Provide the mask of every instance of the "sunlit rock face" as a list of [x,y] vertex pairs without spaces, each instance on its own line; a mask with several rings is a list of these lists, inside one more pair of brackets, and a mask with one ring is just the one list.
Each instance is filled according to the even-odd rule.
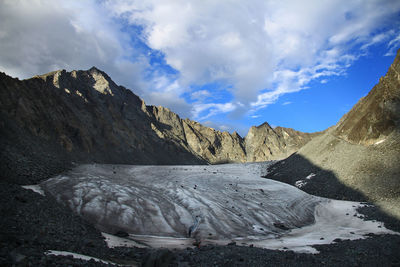
[[68,204],[70,208],[93,222],[99,229],[112,233],[122,230],[132,234],[172,237],[188,237],[191,229],[191,236],[200,239],[228,239],[253,236],[276,237],[291,229],[308,225],[314,222],[314,212],[316,205],[327,200],[309,195],[295,188],[282,183],[260,178],[266,163],[237,164],[206,166],[156,166],[84,165],[44,182],[41,186],[48,192],[54,195],[58,200]]
[[380,141],[384,140],[394,131],[399,131],[400,127],[400,49],[395,59],[385,76],[381,77],[379,81],[366,96],[360,99],[347,114],[342,117],[335,127],[333,134],[338,137],[354,144],[373,145]]
[[[224,163],[274,160],[284,158],[297,150],[311,139],[315,135],[298,132],[291,129],[281,128],[252,127],[258,131],[248,131],[253,138],[243,138],[236,132],[219,131],[188,119],[182,119],[177,114],[165,107],[148,105],[130,90],[118,85],[104,72],[94,67],[88,70],[68,72],[61,70],[20,81],[0,72],[0,121],[2,125],[0,140],[7,145],[6,150],[16,150],[22,157],[28,152],[36,156],[39,149],[46,157],[50,154],[50,158],[60,158],[61,154],[70,161],[85,163],[93,162],[127,164],[217,164]],[[13,160],[0,160],[0,165],[7,169],[9,164],[13,164]],[[29,144],[17,150],[14,143],[25,143]]]

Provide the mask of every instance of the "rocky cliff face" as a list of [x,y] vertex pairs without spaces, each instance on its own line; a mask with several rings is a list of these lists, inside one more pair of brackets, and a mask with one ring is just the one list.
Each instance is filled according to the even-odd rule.
[[380,79],[378,84],[363,98],[334,126],[328,129],[321,135],[314,138],[300,149],[296,154],[286,159],[284,164],[277,163],[266,177],[290,183],[299,187],[309,193],[332,198],[344,198],[350,200],[358,200],[363,199],[377,204],[387,213],[400,218],[400,50],[385,76]]
[[312,135],[284,128],[273,129],[267,124],[251,128],[245,139],[236,133],[221,132],[187,119],[181,119],[178,115],[163,107],[148,106],[138,97],[129,90],[114,83],[107,74],[93,67],[86,71],[57,71],[20,81],[0,72],[0,97],[2,125],[2,147],[9,147],[16,143],[21,143],[25,139],[34,139],[36,148],[30,150],[39,149],[49,145],[68,156],[77,160],[117,163],[146,164],[187,164],[259,161],[282,158],[295,151],[311,139]]
[[237,132],[231,133],[218,131],[212,128],[204,126],[197,122],[187,119],[180,119],[178,115],[163,107],[148,107],[149,114],[155,118],[161,125],[156,123],[152,124],[152,129],[161,139],[172,140],[180,145],[195,155],[212,164],[234,162],[251,162],[273,160],[284,158],[293,153],[309,141],[315,136],[319,135],[319,133],[312,134],[299,132],[289,128],[278,127],[273,129],[266,123],[257,127],[251,127],[245,138],[242,138]]
[[13,131],[8,135],[15,135],[23,139],[32,134],[38,141],[38,150],[44,142],[58,146],[72,156],[82,160],[102,162],[127,163],[156,164],[200,163],[204,161],[192,154],[184,147],[170,139],[161,139],[153,129],[156,123],[160,129],[163,125],[150,112],[152,108],[146,106],[143,101],[129,90],[117,85],[104,73],[95,68],[85,71],[58,71],[21,81],[9,77],[1,73],[1,84],[0,88],[1,102],[1,115],[8,122],[4,127],[6,131],[13,123]]
[[370,145],[384,139],[400,126],[400,58],[398,54],[386,75],[380,79],[379,83],[370,91],[368,95],[361,99],[339,122],[336,127],[334,135],[352,143],[359,144]]
[[246,158],[248,162],[261,161],[284,158],[295,152],[309,141],[315,136],[319,135],[319,133],[314,133],[312,134],[296,131],[290,128],[278,127],[274,129],[267,123],[261,125],[256,127],[255,126],[251,127],[245,139],[245,146],[247,154]]

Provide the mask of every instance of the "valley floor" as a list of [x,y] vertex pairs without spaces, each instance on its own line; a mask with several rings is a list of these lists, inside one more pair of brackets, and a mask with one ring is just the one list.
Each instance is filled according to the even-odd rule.
[[[68,207],[58,204],[52,196],[48,194],[44,196],[15,184],[3,182],[0,185],[0,210],[2,215],[0,219],[1,232],[0,237],[1,248],[0,253],[0,265],[6,265],[39,266],[58,265],[62,266],[73,265],[96,266],[105,265],[101,262],[79,260],[72,257],[48,255],[44,252],[51,250],[72,252],[93,257],[115,263],[134,265],[149,264],[153,266],[252,266],[308,266],[312,265],[347,266],[359,265],[364,266],[393,266],[400,265],[400,236],[387,234],[381,235],[369,234],[367,239],[357,240],[336,240],[334,244],[324,244],[312,246],[321,253],[313,254],[296,253],[292,251],[283,251],[231,244],[222,246],[214,245],[209,245],[184,249],[175,249],[125,248],[121,247],[110,249],[107,245],[100,231],[95,229],[88,221],[71,213]],[[383,221],[386,227],[396,231],[400,231],[400,223],[395,219],[386,215],[373,207],[364,207],[357,210],[366,216],[366,219]]]

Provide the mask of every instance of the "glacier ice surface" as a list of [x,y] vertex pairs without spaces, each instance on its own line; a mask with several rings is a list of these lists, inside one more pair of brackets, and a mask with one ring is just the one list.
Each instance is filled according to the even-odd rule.
[[[191,166],[159,166],[107,165],[95,164],[78,166],[70,171],[49,179],[41,184],[42,188],[53,195],[61,202],[68,204],[70,208],[93,223],[100,230],[111,234],[121,230],[129,233],[129,238],[145,246],[183,248],[192,245],[194,240],[203,244],[226,244],[235,240],[238,245],[251,245],[274,249],[289,249],[301,252],[318,253],[310,245],[331,243],[335,238],[348,239],[358,239],[369,233],[393,233],[378,222],[366,221],[354,215],[360,203],[332,200],[310,195],[292,186],[272,180],[262,178],[270,162],[257,163]],[[189,237],[189,229],[193,230]]]

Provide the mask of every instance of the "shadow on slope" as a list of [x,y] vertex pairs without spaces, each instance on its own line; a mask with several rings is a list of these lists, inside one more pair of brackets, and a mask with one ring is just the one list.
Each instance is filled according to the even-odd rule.
[[[266,178],[282,182],[295,186],[299,187],[302,190],[310,194],[328,198],[341,200],[373,203],[366,195],[361,192],[342,183],[335,174],[335,173],[329,170],[326,170],[314,164],[298,153],[294,153],[286,159],[277,162],[269,167],[267,175],[263,177]],[[383,221],[386,227],[395,231],[400,231],[400,221],[396,218],[388,214],[378,207],[376,206],[367,206],[357,210],[365,216],[365,219]]]
[[124,164],[139,164],[144,165],[149,164],[160,165],[181,164],[179,165],[192,164],[203,164],[205,163],[191,154],[175,143],[157,138],[157,147],[153,150],[142,151],[133,149],[127,149],[127,151],[123,151],[118,148],[111,149],[107,151],[100,146],[97,151],[87,152],[81,150],[77,150],[68,152],[55,138],[44,138],[33,134],[28,130],[20,126],[7,116],[0,112],[0,119],[3,125],[0,128],[0,181],[23,185],[30,184],[36,184],[42,181],[69,169],[76,163],[82,164],[87,163]]
[[206,162],[187,151],[183,145],[173,141],[160,138],[152,129],[152,123],[165,130],[172,127],[159,122],[152,116],[143,112],[141,108],[142,103],[140,99],[129,90],[112,85],[115,95],[104,94],[93,89],[96,81],[91,76],[84,79],[65,79],[65,72],[63,77],[59,82],[66,88],[76,88],[80,94],[72,94],[68,89],[62,90],[54,85],[52,79],[46,79],[34,78],[20,81],[0,72],[0,180],[20,184],[33,184],[66,170],[71,166],[71,162],[82,163],[139,164],[205,164]]

